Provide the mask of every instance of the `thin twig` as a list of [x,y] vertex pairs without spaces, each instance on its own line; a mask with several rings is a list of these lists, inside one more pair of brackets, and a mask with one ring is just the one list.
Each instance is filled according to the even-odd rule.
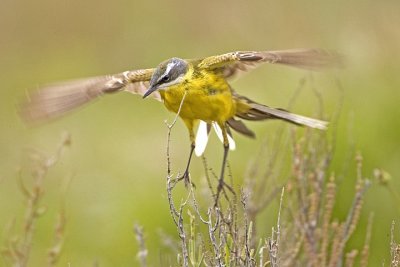
[[374,217],[374,213],[372,212],[371,212],[368,219],[368,223],[367,227],[365,240],[363,249],[361,253],[360,267],[367,267],[368,265],[369,256],[371,237],[372,233],[372,229]]
[[[273,227],[272,230],[272,235],[270,239],[268,239],[268,243],[271,267],[275,267],[279,266],[279,251],[280,237],[281,233],[280,228],[281,212],[283,199],[284,193],[284,188],[283,186],[281,193],[279,208],[277,222],[277,226],[276,224],[277,230],[275,231]],[[276,240],[274,236],[276,232]]]
[[183,266],[188,266],[189,262],[189,257],[187,245],[187,239],[183,223],[183,209],[186,204],[191,192],[189,193],[186,200],[182,202],[180,206],[178,211],[175,206],[172,195],[172,191],[176,184],[176,182],[172,180],[171,168],[170,151],[170,145],[171,135],[172,129],[176,123],[182,108],[184,101],[186,97],[187,91],[185,91],[183,96],[177,113],[176,114],[172,123],[168,123],[165,121],[168,129],[167,134],[167,149],[166,153],[167,161],[167,177],[166,181],[167,193],[169,205],[170,213],[176,226],[178,230],[181,241],[181,245],[183,261]]

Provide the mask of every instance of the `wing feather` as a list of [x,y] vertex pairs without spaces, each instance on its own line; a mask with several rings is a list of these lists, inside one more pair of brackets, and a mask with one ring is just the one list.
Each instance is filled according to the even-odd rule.
[[291,50],[268,51],[239,51],[212,57],[205,58],[199,65],[199,67],[221,69],[226,78],[231,78],[241,73],[249,71],[265,63],[286,65],[298,68],[313,70],[318,70],[343,66],[343,56],[336,52],[319,49],[289,49]]
[[[135,94],[143,95],[147,88],[150,79],[154,69],[145,69],[141,70],[128,71],[113,75],[95,77],[52,84],[43,87],[29,93],[27,99],[20,107],[20,111],[23,118],[27,121],[33,123],[41,122],[59,117],[98,98],[103,95],[122,91],[126,91]],[[151,96],[160,101],[160,95],[156,93]]]

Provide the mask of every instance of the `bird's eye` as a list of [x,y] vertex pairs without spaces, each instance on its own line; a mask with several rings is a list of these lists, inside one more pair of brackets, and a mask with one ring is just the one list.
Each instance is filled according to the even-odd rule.
[[162,78],[163,83],[164,82],[166,82],[170,80],[170,76],[166,75]]

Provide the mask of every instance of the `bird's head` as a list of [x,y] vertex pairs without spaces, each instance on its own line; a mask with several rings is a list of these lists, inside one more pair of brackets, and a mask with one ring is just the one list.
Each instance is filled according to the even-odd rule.
[[156,90],[165,89],[171,86],[179,84],[184,80],[184,77],[188,69],[188,64],[185,60],[177,58],[172,58],[170,59],[159,64],[159,65],[154,72],[151,78],[150,82],[150,86],[146,92],[143,96],[144,99],[146,97]]

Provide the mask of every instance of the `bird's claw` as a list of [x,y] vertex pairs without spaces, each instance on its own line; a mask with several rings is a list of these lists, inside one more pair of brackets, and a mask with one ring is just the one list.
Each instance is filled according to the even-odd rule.
[[217,207],[218,205],[218,203],[221,192],[223,192],[225,187],[233,194],[235,194],[235,193],[231,186],[226,183],[225,183],[223,179],[219,179],[218,182],[217,190],[215,200],[214,207]]
[[190,187],[188,186],[190,185],[194,188],[196,188],[195,184],[191,181],[189,172],[190,171],[186,170],[183,175],[175,179],[175,185],[178,182],[183,180],[186,188]]

